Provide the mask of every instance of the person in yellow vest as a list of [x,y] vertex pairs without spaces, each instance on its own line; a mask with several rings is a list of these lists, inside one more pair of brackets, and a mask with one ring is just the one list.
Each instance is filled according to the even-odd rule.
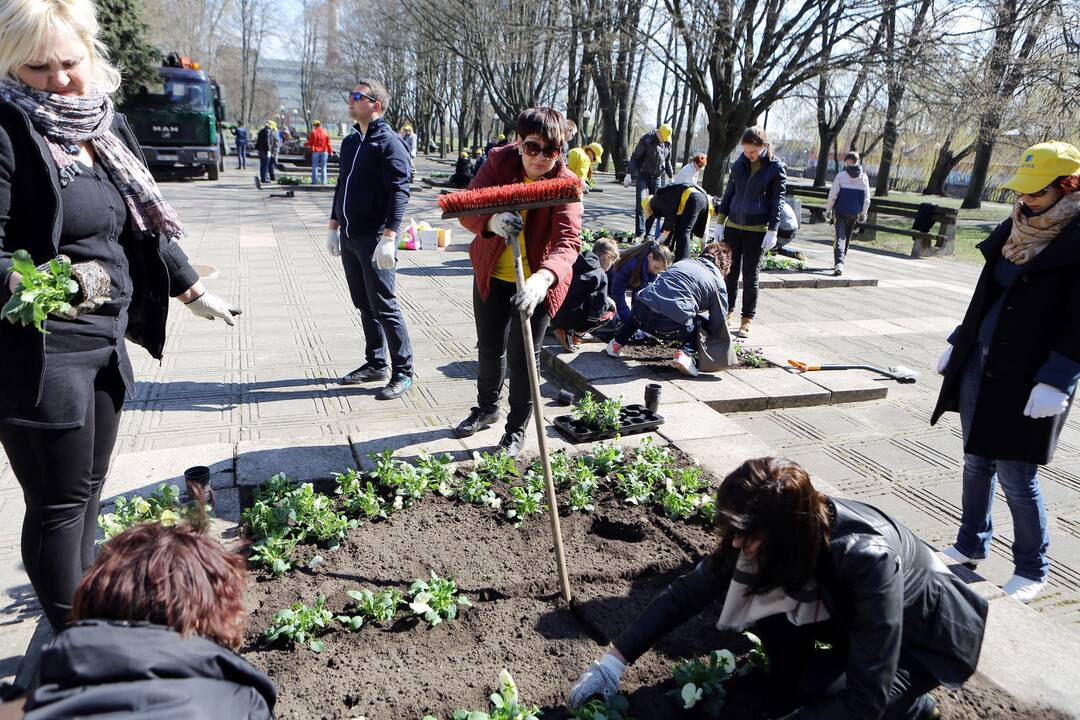
[[710,219],[719,203],[716,199],[709,196],[700,186],[685,184],[671,184],[659,189],[654,195],[646,195],[642,201],[641,207],[646,217],[646,237],[655,221],[659,218],[662,222],[661,231],[669,234],[665,242],[671,249],[676,261],[683,260],[690,256],[691,237],[696,236],[704,239],[708,236]]
[[568,168],[588,186],[594,185],[593,171],[603,154],[603,147],[595,142],[588,145],[572,149],[568,155]]

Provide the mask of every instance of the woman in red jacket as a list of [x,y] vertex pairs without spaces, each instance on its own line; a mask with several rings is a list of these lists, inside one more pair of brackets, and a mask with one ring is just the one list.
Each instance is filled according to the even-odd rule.
[[[509,365],[509,412],[499,447],[515,457],[521,450],[532,406],[519,314],[523,309],[531,318],[535,355],[552,316],[557,312],[565,297],[571,280],[571,269],[579,252],[582,211],[580,202],[514,213],[461,217],[461,224],[476,235],[469,248],[475,275],[473,301],[478,343],[478,404],[454,430],[455,437],[464,438],[496,423],[500,416],[498,406],[500,390]],[[470,185],[470,189],[555,178],[575,177],[563,164],[561,151],[565,135],[565,118],[553,108],[539,107],[523,111],[516,120],[516,142],[493,150]],[[512,238],[520,243],[526,281],[521,293],[516,290],[513,253],[506,238]]]

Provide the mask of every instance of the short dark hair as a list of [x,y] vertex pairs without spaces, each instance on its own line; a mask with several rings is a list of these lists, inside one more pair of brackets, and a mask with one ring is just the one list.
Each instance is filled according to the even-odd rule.
[[749,459],[726,477],[716,492],[716,525],[721,535],[721,546],[715,555],[721,557],[731,554],[731,538],[736,534],[759,540],[757,582],[750,588],[753,593],[763,593],[778,587],[792,592],[802,589],[815,572],[818,560],[829,539],[832,516],[827,497],[814,488],[805,469],[793,461],[772,457]]
[[515,132],[522,140],[531,134],[537,134],[541,136],[547,145],[563,146],[565,134],[565,118],[559,111],[549,107],[534,107],[522,111],[515,120]]
[[860,157],[858,153],[854,151],[849,151],[844,157],[845,162],[849,161],[849,160],[857,164],[860,162]]
[[95,619],[148,622],[166,626],[184,635],[197,633],[228,647],[237,648],[242,642],[247,618],[243,601],[247,564],[243,556],[188,525],[168,526],[148,522],[126,530],[104,545],[99,556],[77,587],[71,613],[72,620]]
[[385,112],[390,104],[390,93],[382,82],[373,79],[361,78],[356,81],[355,85],[365,85],[369,90],[368,94],[375,98],[382,106],[381,112]]

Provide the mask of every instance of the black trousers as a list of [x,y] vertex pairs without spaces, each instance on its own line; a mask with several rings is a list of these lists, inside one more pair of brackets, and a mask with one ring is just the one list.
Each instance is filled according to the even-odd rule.
[[82,428],[63,430],[37,429],[0,425],[0,439],[14,473],[22,488],[26,507],[21,536],[22,559],[27,573],[47,617],[57,633],[66,625],[76,587],[95,558],[95,540],[101,492],[119,427],[124,387],[116,388],[117,377],[107,369],[99,373]]
[[380,270],[372,260],[378,241],[378,234],[373,234],[364,238],[342,237],[342,261],[351,298],[355,307],[360,311],[365,340],[365,362],[378,369],[385,369],[387,365],[387,346],[389,350],[391,368],[394,376],[412,376],[413,354],[404,316],[396,299],[395,269]]
[[850,242],[856,228],[858,219],[858,215],[836,214],[834,218],[835,228],[834,253],[834,264],[840,264],[845,262],[846,256]]
[[[792,625],[784,615],[776,615],[757,622],[755,628],[769,656],[776,682],[794,691],[790,695],[801,706],[812,706],[833,692],[829,690],[845,674],[848,658],[848,636],[836,622],[831,620],[802,626]],[[923,695],[939,685],[938,681],[917,661],[902,648],[897,670],[888,692],[886,708],[881,720],[903,720],[907,718],[912,705]],[[831,648],[815,647],[815,641],[827,643]]]
[[[492,278],[487,300],[482,300],[474,282],[473,305],[478,345],[478,381],[477,406],[482,412],[491,413],[497,411],[500,392],[509,368],[509,397],[510,411],[506,420],[505,431],[509,433],[522,432],[527,427],[533,407],[519,312],[510,300],[516,292],[515,284]],[[545,304],[540,304],[532,314],[531,323],[534,355],[538,364],[541,343],[550,321]]]
[[707,200],[705,195],[699,192],[692,192],[688,198],[682,214],[676,217],[673,228],[669,238],[669,244],[672,250],[676,262],[690,257],[692,231],[697,223],[702,212],[707,212]]
[[760,262],[763,253],[762,246],[765,233],[749,231],[728,227],[724,233],[723,240],[731,247],[732,257],[731,268],[726,278],[727,292],[729,300],[728,309],[734,310],[738,296],[739,277],[742,277],[743,285],[742,318],[754,318],[758,299],[759,272]]

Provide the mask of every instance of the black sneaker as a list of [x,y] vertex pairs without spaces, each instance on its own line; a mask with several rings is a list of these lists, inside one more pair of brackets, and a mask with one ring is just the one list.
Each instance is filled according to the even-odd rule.
[[927,693],[918,698],[910,707],[905,717],[905,720],[940,720],[941,716],[940,712],[933,697]]
[[457,425],[453,431],[453,435],[457,438],[466,438],[471,436],[482,430],[491,426],[499,420],[500,414],[498,410],[491,413],[485,413],[478,408],[473,408],[467,418]]
[[524,430],[521,431],[504,433],[498,444],[497,449],[503,451],[512,458],[516,458],[521,452],[525,443],[524,434]]
[[375,398],[379,400],[389,400],[397,398],[401,396],[413,386],[413,377],[405,375],[394,376],[387,385],[376,393]]
[[339,383],[343,385],[351,385],[384,380],[388,378],[388,371],[384,368],[379,368],[374,366],[369,363],[365,364],[354,370],[342,377]]

